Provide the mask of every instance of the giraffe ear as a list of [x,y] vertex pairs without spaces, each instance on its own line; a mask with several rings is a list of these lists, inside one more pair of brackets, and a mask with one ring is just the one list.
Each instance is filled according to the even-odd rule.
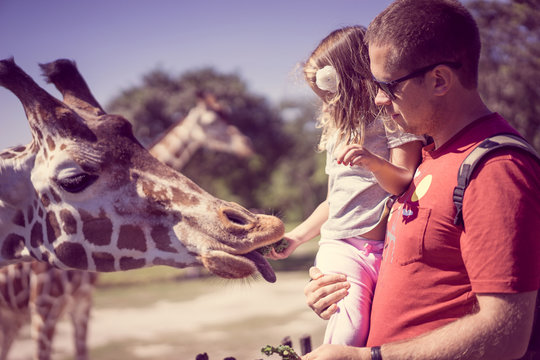
[[20,67],[16,65],[13,58],[0,61],[0,85],[11,91],[21,102],[23,106],[35,140],[41,141],[44,136],[55,133],[68,134],[74,137],[89,140],[95,139],[95,135],[90,130],[79,116],[67,106],[49,94],[35,83]]
[[64,98],[64,102],[73,108],[99,116],[106,113],[92,94],[86,82],[78,70],[75,62],[67,59],[59,59],[45,64],[40,64],[43,74],[47,82],[54,84]]

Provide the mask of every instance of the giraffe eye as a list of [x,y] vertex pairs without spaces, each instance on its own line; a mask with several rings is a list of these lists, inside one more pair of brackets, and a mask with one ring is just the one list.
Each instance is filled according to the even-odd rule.
[[66,191],[72,193],[77,193],[82,191],[92,184],[97,180],[99,176],[85,173],[80,173],[78,174],[60,179],[57,180],[58,185],[62,187]]

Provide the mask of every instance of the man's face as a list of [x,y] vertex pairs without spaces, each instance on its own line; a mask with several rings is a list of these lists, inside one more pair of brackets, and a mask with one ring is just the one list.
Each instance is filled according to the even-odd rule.
[[[423,82],[416,81],[413,79],[407,79],[391,86],[391,94],[387,93],[379,88],[375,100],[376,105],[383,107],[389,116],[407,132],[420,135],[430,134],[433,120],[433,107],[430,103],[427,88]],[[395,80],[409,75],[407,71],[403,69],[391,70],[386,70],[386,64],[390,54],[391,48],[390,46],[381,47],[370,45],[369,52],[372,74],[377,81],[386,82],[391,82]]]

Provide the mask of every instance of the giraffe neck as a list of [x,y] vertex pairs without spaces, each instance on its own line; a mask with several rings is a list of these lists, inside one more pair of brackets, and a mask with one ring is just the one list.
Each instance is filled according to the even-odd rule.
[[175,169],[180,170],[186,165],[195,153],[201,146],[200,142],[193,139],[189,130],[185,130],[181,125],[178,128],[168,134],[150,148],[150,153],[160,161],[170,166]]
[[34,208],[38,203],[37,196],[30,179],[31,173],[35,159],[35,153],[31,152],[32,145],[26,147],[22,146],[8,149],[0,153],[0,237],[4,237],[0,251],[0,263],[4,262],[8,263],[17,260],[30,260],[31,258],[25,246],[30,236],[30,231],[26,226],[28,217],[33,217]]
[[190,111],[186,117],[178,124],[176,125],[152,146],[148,151],[159,160],[177,170],[181,170],[189,161],[192,158],[196,151],[200,149],[205,140],[205,133],[199,122],[201,110],[197,107]]

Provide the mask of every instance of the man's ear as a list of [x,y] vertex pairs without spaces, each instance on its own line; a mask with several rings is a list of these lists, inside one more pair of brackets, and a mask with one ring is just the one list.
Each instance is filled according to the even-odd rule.
[[439,65],[431,72],[433,88],[433,94],[436,96],[443,96],[447,94],[450,89],[454,86],[456,81],[458,81],[457,76],[452,70],[451,68],[445,65]]

